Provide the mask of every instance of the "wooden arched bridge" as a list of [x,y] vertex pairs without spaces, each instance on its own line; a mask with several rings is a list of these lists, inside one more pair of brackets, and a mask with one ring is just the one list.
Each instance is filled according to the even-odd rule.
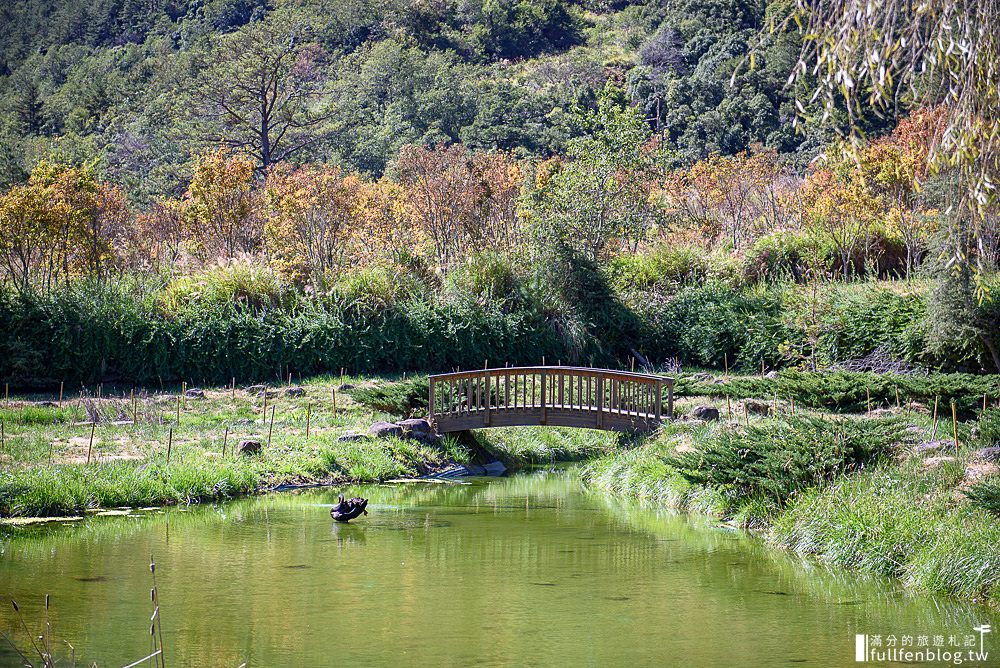
[[429,379],[429,418],[440,434],[479,428],[510,426],[562,426],[633,432],[651,431],[660,425],[664,417],[671,418],[673,411],[673,379],[656,375],[579,367],[542,366],[530,367],[497,368],[433,375]]

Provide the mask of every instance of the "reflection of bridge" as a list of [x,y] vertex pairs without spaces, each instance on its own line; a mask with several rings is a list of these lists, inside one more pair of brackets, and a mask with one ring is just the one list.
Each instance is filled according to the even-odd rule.
[[[661,424],[663,417],[673,417],[673,379],[654,375],[590,368],[555,366],[486,369],[430,376],[429,417],[440,434],[477,428],[511,426],[563,426],[634,432],[651,431]],[[663,388],[666,388],[666,411],[663,410]]]

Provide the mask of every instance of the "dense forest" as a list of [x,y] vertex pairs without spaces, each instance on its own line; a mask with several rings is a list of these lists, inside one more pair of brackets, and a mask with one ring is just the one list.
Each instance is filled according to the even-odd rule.
[[[804,33],[786,20],[795,3],[741,0],[618,2],[559,0],[284,0],[148,0],[144,3],[25,0],[0,7],[8,32],[0,48],[0,272],[1,376],[24,384],[116,376],[141,381],[263,375],[280,368],[314,372],[347,366],[360,370],[425,369],[542,357],[624,364],[637,357],[653,364],[823,366],[877,353],[908,364],[967,370],[1000,368],[997,303],[990,299],[1000,248],[996,211],[982,205],[974,235],[955,199],[959,173],[929,167],[928,153],[945,131],[942,105],[861,106],[824,102],[813,76],[797,71]],[[847,117],[864,138],[852,146],[834,130]],[[954,269],[955,239],[965,260]]]

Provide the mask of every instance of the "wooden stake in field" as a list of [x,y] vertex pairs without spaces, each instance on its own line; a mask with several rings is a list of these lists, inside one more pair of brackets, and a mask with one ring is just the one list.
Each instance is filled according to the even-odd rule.
[[232,389],[232,400],[235,401],[235,376],[234,378],[233,376],[231,385]]
[[983,409],[984,413],[987,409],[988,401],[987,393],[985,392],[984,392],[983,399]]
[[130,392],[130,402],[132,405],[133,420],[133,424],[137,424],[137,404],[135,396],[135,392],[134,387]]
[[96,426],[96,420],[91,423],[91,430],[89,439],[87,459],[87,464],[89,465],[91,461],[91,455],[94,437]]
[[763,358],[762,357],[761,364],[761,376],[764,376],[765,374],[765,363]]
[[337,413],[336,392],[336,388],[331,388],[332,406],[333,417],[335,418]]
[[938,426],[938,412],[939,398],[937,395],[935,398],[933,411],[932,422],[932,440],[936,439],[936,437]]
[[727,377],[728,375],[728,353],[724,351],[724,372]]
[[6,452],[5,439],[5,426],[4,422],[0,419],[0,452]]
[[866,387],[867,407],[867,412],[870,417],[871,411],[871,403],[870,388]]
[[794,395],[790,395],[790,399],[791,413],[794,417],[795,413],[795,406]]
[[50,440],[49,446],[49,450],[48,463],[51,467],[53,456],[53,441]]
[[181,397],[178,395],[176,403],[176,425],[178,426],[180,425],[181,405]]
[[267,444],[268,449],[270,448],[274,419],[275,412],[275,408],[276,407],[272,406],[271,415],[268,433]]
[[749,414],[748,410],[745,399],[744,402],[744,406],[743,404],[744,409],[745,419],[746,426],[749,426]]
[[171,453],[172,449],[172,440],[173,428],[169,428],[167,458],[166,462],[168,466],[170,462]]
[[267,420],[267,413],[266,415],[267,407],[267,400],[268,392],[265,384],[263,391],[263,403],[262,416],[263,424],[266,424]]
[[311,400],[307,402],[306,421],[306,437],[308,440],[310,433],[310,428],[311,406]]
[[186,381],[182,381],[181,396],[181,401],[186,409],[186,397],[187,385]]
[[64,391],[64,381],[61,381],[60,386],[59,402],[58,405],[60,409],[62,406]]
[[224,459],[226,454],[228,435],[229,428],[226,425],[224,433],[224,438],[222,452],[222,458]]
[[728,394],[726,395],[727,405],[728,418],[731,422],[733,417],[732,413],[731,402],[731,398]]
[[954,443],[956,451],[957,452],[959,448],[959,441],[957,429],[957,408],[956,403],[953,399],[951,403],[953,422],[953,429]]
[[290,371],[287,375],[287,387],[291,387],[292,374]]
[[5,393],[4,404],[5,408],[9,408],[9,384],[5,382]]

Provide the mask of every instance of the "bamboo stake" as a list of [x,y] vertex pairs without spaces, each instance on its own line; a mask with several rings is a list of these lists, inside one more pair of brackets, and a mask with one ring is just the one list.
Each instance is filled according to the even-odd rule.
[[264,424],[266,424],[267,418],[267,413],[266,415],[267,408],[267,404],[268,392],[265,384],[263,391],[263,402],[262,419]]
[[794,395],[790,395],[791,414],[794,416],[795,414],[795,406]]
[[235,401],[235,377],[232,377],[232,400]]
[[959,441],[957,429],[957,409],[956,404],[953,399],[951,403],[953,422],[953,432],[955,448],[957,453],[959,447]]
[[731,399],[729,395],[727,394],[726,398],[727,402],[727,406],[728,418],[731,422],[733,416],[732,414]]
[[176,423],[179,427],[180,422],[181,408],[181,397],[178,395],[176,403]]
[[936,439],[936,437],[938,426],[938,410],[939,398],[937,395],[935,398],[933,412],[932,423],[933,427],[932,436],[932,440]]
[[311,401],[307,401],[306,422],[306,437],[308,440],[310,433],[310,428],[311,406]]
[[287,375],[287,387],[291,387],[292,374],[290,371]]
[[61,381],[60,384],[59,404],[58,404],[60,409],[62,406],[64,391],[64,381]]
[[91,461],[91,455],[93,443],[94,435],[96,427],[96,419],[91,425],[91,429],[88,447],[87,462],[85,462],[89,465]]
[[51,467],[53,456],[53,441],[50,440],[49,446],[49,450],[48,463]]
[[272,405],[271,415],[269,428],[267,441],[267,445],[268,449],[270,448],[275,412],[275,406]]
[[172,449],[172,442],[173,428],[169,429],[168,441],[167,460],[166,462],[168,466],[170,462],[171,453]]
[[132,406],[133,418],[133,425],[137,423],[137,404],[134,387],[130,392],[130,398]]
[[9,408],[9,384],[5,382],[5,393],[4,404],[5,408]]
[[225,456],[227,447],[228,433],[229,429],[227,424],[224,433],[224,438],[222,452],[222,457],[224,460]]
[[724,365],[725,375],[728,376],[728,353],[724,351]]
[[6,452],[5,437],[5,423],[0,419],[0,452]]
[[749,414],[747,406],[745,400],[744,402],[744,410],[745,420],[746,426],[749,426]]
[[870,417],[871,411],[871,403],[870,388],[866,387],[867,407],[867,413]]
[[186,409],[186,396],[187,386],[186,381],[182,381],[181,401]]
[[765,374],[765,363],[763,358],[762,357],[761,364],[761,376],[764,376]]
[[895,394],[896,408],[898,409],[900,406],[900,397],[899,390],[898,386],[895,386]]
[[336,417],[337,412],[336,393],[336,388],[331,388],[332,401],[333,413],[333,417]]

